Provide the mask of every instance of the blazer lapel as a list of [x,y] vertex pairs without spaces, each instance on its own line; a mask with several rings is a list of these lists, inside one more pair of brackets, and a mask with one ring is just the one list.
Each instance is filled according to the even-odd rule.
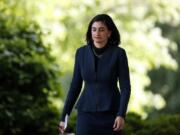
[[91,45],[89,43],[88,45],[88,49],[87,54],[88,52],[88,58],[89,64],[88,67],[89,65],[92,69],[94,73],[95,71],[95,60],[94,55],[92,51]]

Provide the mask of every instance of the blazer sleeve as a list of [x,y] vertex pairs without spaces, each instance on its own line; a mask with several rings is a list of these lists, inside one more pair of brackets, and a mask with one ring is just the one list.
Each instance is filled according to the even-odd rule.
[[131,91],[130,80],[129,71],[128,62],[125,50],[124,49],[120,49],[119,55],[118,64],[119,65],[118,68],[118,73],[120,88],[120,104],[119,108],[118,113],[117,115],[125,118],[126,113],[129,100]]
[[65,119],[66,114],[70,115],[70,114],[75,103],[80,93],[82,86],[82,80],[83,82],[80,70],[80,65],[79,63],[80,59],[79,52],[79,48],[76,52],[75,57],[75,61],[73,75],[72,80],[71,82],[69,92],[68,90],[67,98],[66,98],[63,110],[61,117],[61,121],[64,121]]

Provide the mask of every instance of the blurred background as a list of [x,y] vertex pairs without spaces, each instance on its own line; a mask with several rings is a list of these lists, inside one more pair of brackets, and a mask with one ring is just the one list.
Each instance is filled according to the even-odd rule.
[[[113,19],[119,30],[121,35],[121,45],[127,52],[129,62],[132,90],[126,121],[125,135],[179,135],[180,119],[180,70],[179,66],[180,60],[180,1],[178,0],[84,0],[0,0],[0,126],[0,135],[54,135],[58,134],[57,127],[66,95],[68,91],[72,76],[74,61],[75,50],[79,47],[86,44],[85,39],[86,30],[89,22],[96,14],[105,13],[109,14]],[[76,112],[74,109],[71,114],[69,125],[67,132],[74,133],[75,129]]]

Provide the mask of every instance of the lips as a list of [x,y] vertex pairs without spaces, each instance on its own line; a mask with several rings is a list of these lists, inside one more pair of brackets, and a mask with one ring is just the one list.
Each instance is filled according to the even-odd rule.
[[102,37],[93,37],[98,39]]

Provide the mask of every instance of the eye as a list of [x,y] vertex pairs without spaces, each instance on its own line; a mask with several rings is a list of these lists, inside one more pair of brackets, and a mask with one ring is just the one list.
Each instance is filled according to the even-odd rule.
[[96,28],[92,28],[92,31],[95,32],[96,30]]
[[99,31],[102,32],[106,29],[103,28],[99,28]]

